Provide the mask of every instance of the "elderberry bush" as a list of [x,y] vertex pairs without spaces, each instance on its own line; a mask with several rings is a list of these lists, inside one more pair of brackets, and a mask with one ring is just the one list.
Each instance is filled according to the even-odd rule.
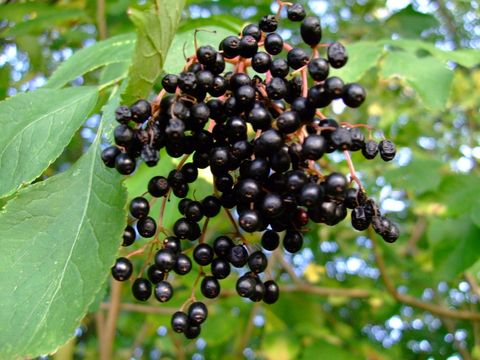
[[[190,273],[194,261],[201,267],[198,278],[202,295],[209,299],[218,297],[221,291],[221,280],[235,273],[232,268],[248,268],[248,272],[237,278],[236,289],[238,295],[256,302],[275,303],[279,297],[279,285],[264,274],[268,266],[268,258],[263,250],[273,251],[280,246],[290,254],[302,250],[304,233],[309,222],[334,226],[346,218],[349,209],[352,228],[365,231],[370,225],[386,242],[394,242],[399,236],[398,227],[382,215],[374,200],[368,197],[351,164],[350,152],[361,152],[366,159],[373,159],[379,155],[386,162],[395,157],[395,146],[390,140],[382,139],[378,142],[372,138],[370,128],[348,123],[325,117],[321,111],[336,99],[342,99],[346,106],[356,108],[364,102],[367,91],[358,83],[346,83],[339,77],[330,75],[330,69],[344,67],[348,61],[347,49],[340,43],[321,44],[322,30],[319,18],[308,16],[300,4],[280,4],[286,8],[288,20],[299,23],[301,37],[310,50],[288,45],[277,32],[280,16],[266,15],[256,24],[247,24],[239,35],[227,36],[218,47],[205,45],[198,48],[195,55],[191,56],[180,74],[166,74],[162,80],[163,89],[155,101],[139,100],[130,106],[119,106],[114,114],[119,124],[114,131],[115,144],[102,152],[103,163],[124,175],[132,175],[140,158],[150,167],[156,166],[160,160],[160,150],[164,148],[168,157],[182,158],[179,166],[168,173],[151,178],[146,185],[146,195],[132,199],[129,206],[132,223],[125,228],[122,246],[131,246],[135,241],[136,231],[144,238],[150,238],[156,249],[138,276],[132,283],[132,293],[137,300],[146,301],[153,295],[160,303],[169,301],[174,293],[170,278]],[[171,318],[172,329],[191,339],[197,337],[208,314],[206,305],[192,296]],[[167,199],[172,196],[180,198],[178,209],[183,216],[176,220],[166,239],[157,225],[154,214],[150,214],[150,201],[155,198]],[[210,242],[205,239],[201,224],[216,216],[224,216],[232,221],[237,237],[222,235]],[[191,189],[197,178],[199,169],[209,169],[214,178],[212,194],[202,199],[194,199]],[[349,164],[350,178],[336,171],[328,173],[322,164],[327,153],[343,152]],[[112,276],[119,281],[125,281],[133,275],[133,265],[127,257],[120,257],[112,268]],[[258,233],[259,245],[248,244],[241,232]],[[194,243],[193,252],[188,255],[182,251],[185,241]],[[231,71],[226,70],[226,63],[234,65]]]

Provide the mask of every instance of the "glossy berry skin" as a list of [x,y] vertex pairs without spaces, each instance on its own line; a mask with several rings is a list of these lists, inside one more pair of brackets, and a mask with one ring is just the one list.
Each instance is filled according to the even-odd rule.
[[351,223],[353,228],[359,231],[362,231],[367,229],[371,222],[371,218],[365,210],[366,209],[362,206],[357,206],[352,210],[351,215]]
[[151,115],[151,107],[149,102],[145,100],[141,99],[134,103],[130,108],[132,116],[132,120],[137,123],[142,123],[147,120]]
[[174,74],[166,74],[162,80],[162,85],[165,91],[169,93],[175,93],[176,90],[178,85],[178,77]]
[[190,305],[188,309],[188,313],[189,321],[195,325],[199,325],[203,323],[206,319],[208,315],[208,310],[206,306],[203,302],[197,301]]
[[393,160],[396,154],[396,148],[394,144],[389,140],[383,140],[378,144],[378,148],[381,158],[385,161],[389,161]]
[[219,213],[221,209],[221,205],[219,199],[214,196],[207,196],[202,200],[202,204],[204,215],[207,217],[214,217]]
[[221,258],[217,258],[212,261],[211,266],[211,272],[213,276],[217,279],[223,279],[227,278],[231,271],[231,269],[230,265],[227,260]]
[[252,232],[256,231],[260,228],[261,222],[260,215],[258,211],[254,209],[249,209],[242,211],[242,212],[239,217],[238,222],[241,228],[246,231],[248,232]]
[[295,70],[296,70],[307,64],[309,60],[309,57],[307,53],[303,49],[299,48],[294,48],[288,52],[287,57],[287,62],[290,67]]
[[141,301],[145,301],[149,299],[152,293],[152,286],[150,282],[150,281],[144,278],[137,278],[134,282],[132,286],[132,293],[137,300]]
[[220,46],[220,50],[223,50],[223,54],[225,58],[233,58],[239,55],[239,50],[240,38],[236,36],[228,36],[221,42]]
[[190,259],[187,255],[183,254],[178,254],[177,259],[173,268],[174,272],[180,275],[184,275],[190,272],[192,267],[192,263]]
[[284,134],[289,134],[295,132],[300,127],[301,121],[301,120],[297,112],[293,111],[285,111],[277,117],[276,124],[279,131]]
[[117,156],[121,153],[119,149],[115,146],[109,146],[103,150],[101,154],[101,158],[105,165],[110,168],[114,168],[115,166],[115,160]]
[[123,175],[128,175],[134,172],[136,165],[136,161],[132,157],[125,153],[121,153],[116,156],[115,161],[115,167],[118,172]]
[[152,178],[151,178],[148,184],[148,191],[152,196],[156,197],[160,197],[165,196],[168,192],[170,188],[170,186],[166,178],[162,176],[156,176]]
[[293,4],[290,6],[288,6],[287,11],[287,16],[289,20],[296,22],[302,21],[306,16],[306,12],[304,8],[301,4]]
[[189,320],[188,316],[185,312],[181,311],[177,311],[172,315],[171,322],[171,326],[174,331],[178,333],[184,333],[187,329],[189,324]]
[[251,271],[256,274],[262,273],[267,268],[268,262],[267,258],[265,255],[262,251],[256,251],[249,256],[248,261],[248,265]]
[[205,45],[198,48],[196,53],[198,61],[203,65],[212,65],[215,63],[216,55],[216,51],[212,46],[208,45]]
[[243,28],[242,33],[243,36],[249,35],[255,38],[256,41],[260,41],[262,33],[258,25],[256,24],[248,24]]
[[155,220],[151,217],[147,216],[147,217],[140,219],[137,223],[137,230],[142,237],[146,238],[150,238],[154,236],[157,228]]
[[174,266],[176,262],[177,258],[176,254],[170,249],[161,249],[156,253],[155,258],[155,263],[158,269],[163,272],[167,272],[171,270]]
[[249,276],[244,275],[244,276],[239,277],[236,284],[236,289],[237,293],[239,296],[248,298],[252,296],[255,290],[255,287],[256,283],[255,279]]
[[158,269],[154,263],[153,265],[149,266],[149,267],[147,271],[147,276],[151,283],[156,284],[165,279],[165,273]]
[[155,297],[158,301],[163,303],[169,301],[173,295],[173,289],[171,285],[168,281],[162,280],[164,281],[161,281],[155,285],[154,293]]
[[303,237],[301,233],[297,231],[287,231],[283,240],[283,245],[286,251],[290,253],[295,253],[301,250],[301,249],[303,245]]
[[316,81],[323,81],[328,77],[329,73],[329,68],[330,68],[329,64],[327,60],[322,58],[315,58],[309,61],[308,68],[309,74],[312,79]]
[[344,90],[344,83],[342,79],[336,76],[328,77],[325,81],[325,90],[328,96],[329,96],[333,99],[338,99],[342,97]]
[[164,249],[168,249],[170,250],[176,255],[180,254],[182,249],[181,248],[181,243],[179,239],[174,236],[168,236],[163,242]]
[[190,340],[197,338],[200,335],[201,331],[201,327],[200,325],[196,325],[190,322],[189,322],[188,326],[184,332],[185,337]]
[[398,238],[400,233],[398,228],[394,223],[390,222],[390,225],[387,231],[384,233],[383,238],[386,242],[391,243],[395,242]]
[[272,251],[279,247],[280,239],[278,233],[272,230],[266,230],[262,235],[261,240],[261,244],[262,246],[265,250]]
[[286,83],[283,79],[278,77],[274,77],[267,85],[267,93],[270,99],[277,100],[282,99],[286,96],[288,91]]
[[315,183],[306,183],[302,188],[300,192],[299,198],[300,204],[308,208],[312,208],[316,206],[323,200],[324,192],[323,187]]
[[273,280],[269,280],[264,283],[265,293],[264,291],[263,301],[267,304],[272,304],[276,302],[278,300],[279,296],[279,288],[277,284]]
[[213,276],[205,276],[202,281],[200,286],[202,294],[207,298],[213,299],[214,298],[218,297],[219,294],[221,289],[220,284],[217,279]]
[[327,176],[324,185],[326,195],[335,198],[339,198],[343,199],[345,195],[346,189],[348,185],[348,181],[344,175],[336,172],[334,172]]
[[130,208],[129,206],[130,213],[133,217],[139,219],[144,218],[149,215],[148,214],[150,209],[149,202],[143,197],[135,197],[130,203]]
[[343,90],[342,97],[343,102],[348,106],[352,108],[356,108],[360,106],[364,101],[366,97],[366,92],[364,88],[360,85],[356,83],[351,83],[345,85]]
[[289,73],[289,67],[288,63],[285,59],[279,58],[273,60],[270,69],[271,75],[274,77],[285,78]]
[[322,37],[322,30],[319,18],[310,16],[305,18],[302,22],[300,30],[301,32],[301,36],[304,42],[309,45],[313,47],[319,43]]
[[253,37],[249,35],[245,36],[240,39],[239,48],[239,55],[242,57],[246,58],[250,58],[254,56],[258,49],[258,44],[254,37]]
[[193,257],[194,259],[199,265],[204,266],[208,265],[212,262],[214,255],[214,253],[213,248],[209,245],[205,243],[199,243],[195,248],[193,252]]
[[340,43],[339,42],[335,42],[335,43],[330,44],[327,50],[327,57],[330,64],[333,68],[337,68],[337,69],[342,67],[346,64],[348,60],[348,56],[347,51],[344,46]]
[[267,72],[270,68],[271,64],[271,59],[270,55],[265,52],[257,52],[252,58],[252,67],[255,71],[259,73],[263,73]]
[[133,141],[135,136],[135,134],[134,130],[127,125],[126,124],[122,124],[115,127],[114,132],[114,139],[116,144],[123,147],[129,147]]
[[124,229],[122,246],[126,247],[131,245],[135,242],[136,236],[136,235],[135,231],[133,227],[129,225],[126,225],[128,226]]
[[313,134],[306,137],[302,146],[302,154],[303,158],[310,160],[316,160],[320,159],[327,150],[327,142],[323,135],[319,135]]
[[118,281],[124,281],[129,279],[132,274],[133,270],[133,266],[131,262],[127,258],[121,257],[122,258],[117,258],[115,263],[113,267],[111,269],[111,273],[113,278]]
[[262,18],[259,22],[259,26],[262,31],[267,32],[273,32],[277,29],[278,25],[278,21],[274,15],[266,15],[262,17]]
[[277,55],[282,51],[284,43],[282,38],[279,34],[275,33],[269,33],[266,37],[264,43],[265,50],[271,55]]
[[231,238],[227,236],[219,236],[214,240],[213,247],[214,251],[217,256],[222,258],[226,257],[229,251],[234,245],[234,244]]
[[240,268],[244,266],[247,262],[248,260],[248,253],[244,246],[242,245],[236,245],[231,248],[230,248],[228,253],[227,256],[227,260],[235,267]]
[[265,292],[265,288],[263,283],[262,282],[259,278],[255,278],[255,285],[253,293],[249,298],[251,301],[258,302],[262,300],[264,296]]

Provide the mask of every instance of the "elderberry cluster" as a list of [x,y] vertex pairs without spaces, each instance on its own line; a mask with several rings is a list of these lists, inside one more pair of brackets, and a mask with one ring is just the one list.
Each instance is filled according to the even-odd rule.
[[[288,19],[300,23],[300,35],[310,51],[287,44],[277,32],[279,14],[264,16],[258,23],[245,26],[239,36],[227,36],[217,48],[209,45],[199,47],[180,74],[167,74],[162,80],[163,89],[155,101],[140,100],[130,106],[119,106],[114,114],[120,124],[114,131],[115,146],[107,147],[102,154],[103,163],[125,175],[133,173],[139,157],[149,166],[155,166],[160,160],[159,150],[164,149],[168,156],[182,159],[179,166],[168,173],[151,178],[146,186],[148,195],[136,197],[130,203],[131,224],[124,231],[123,246],[130,246],[136,241],[136,232],[144,238],[151,238],[157,252],[148,257],[147,277],[143,277],[143,268],[132,284],[132,293],[138,300],[147,301],[152,293],[160,303],[170,300],[174,291],[170,280],[172,272],[184,276],[192,270],[192,260],[183,250],[182,241],[193,242],[193,260],[200,266],[201,292],[205,298],[216,298],[221,293],[220,281],[231,275],[232,269],[248,266],[248,272],[237,278],[236,291],[242,297],[271,304],[279,298],[279,287],[273,279],[264,280],[269,260],[263,250],[274,251],[281,244],[288,253],[299,252],[303,245],[303,233],[309,221],[332,226],[347,218],[347,209],[351,209],[351,224],[355,230],[364,230],[370,226],[388,242],[394,242],[400,234],[396,225],[382,215],[374,200],[368,197],[355,174],[349,152],[361,152],[366,159],[374,159],[378,153],[385,162],[395,157],[395,145],[385,138],[378,142],[366,136],[362,127],[326,118],[320,110],[339,98],[346,106],[354,108],[362,104],[367,96],[364,88],[356,83],[344,83],[341,78],[329,74],[331,68],[342,68],[349,59],[345,47],[339,43],[321,44],[322,30],[319,18],[307,16],[301,4],[281,4],[281,8],[286,7]],[[172,329],[190,338],[196,338],[208,314],[207,307],[192,296],[172,318]],[[169,230],[160,229],[150,211],[150,198],[181,197],[178,208],[182,215]],[[220,214],[222,207],[231,221],[237,237],[223,235],[209,241],[199,224]],[[202,199],[189,198],[190,186],[198,178],[198,170],[208,168],[213,176],[212,194]],[[351,180],[336,170],[325,174],[327,159],[324,155],[335,151],[344,152],[349,161]],[[124,281],[131,277],[134,268],[127,257],[118,258],[112,270],[115,280]],[[242,235],[242,231],[250,233],[261,232],[258,239],[261,246],[249,244]],[[162,240],[158,239],[166,230],[172,233]],[[321,49],[326,49],[326,57],[318,55]]]

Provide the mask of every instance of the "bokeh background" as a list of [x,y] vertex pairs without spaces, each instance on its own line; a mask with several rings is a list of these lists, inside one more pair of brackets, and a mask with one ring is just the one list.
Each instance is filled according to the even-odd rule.
[[[380,160],[366,161],[358,154],[353,154],[353,161],[368,194],[377,200],[386,214],[399,224],[402,234],[396,244],[386,244],[371,234],[357,232],[350,227],[349,219],[334,227],[312,225],[305,237],[306,247],[294,256],[279,252],[270,255],[271,273],[282,286],[281,300],[273,306],[254,304],[234,295],[235,277],[222,281],[223,297],[208,302],[210,314],[198,341],[188,341],[172,333],[169,327],[170,317],[189,295],[195,274],[175,281],[175,301],[160,305],[153,300],[147,305],[135,303],[127,284],[121,290],[121,303],[113,346],[115,359],[367,359],[480,359],[480,261],[480,199],[479,195],[480,125],[480,2],[464,0],[400,0],[390,1],[346,0],[334,1],[300,1],[310,12],[320,17],[324,31],[323,42],[342,41],[347,47],[351,59],[338,74],[349,81],[359,81],[368,90],[367,100],[360,109],[345,109],[340,100],[325,111],[327,115],[341,121],[372,125],[377,138],[384,136],[394,141],[398,149],[397,158],[389,164]],[[146,1],[65,0],[61,1],[4,1],[0,6],[0,99],[42,87],[55,69],[78,51],[110,37],[136,31],[126,12],[132,8],[143,9],[151,5]],[[220,39],[267,14],[276,12],[278,5],[274,0],[218,0],[214,1],[189,1],[165,66],[166,73],[181,70],[183,54],[193,50],[193,29],[206,28],[217,32],[199,32],[199,43],[217,45]],[[97,359],[101,345],[98,322],[107,314],[112,302],[111,288],[106,286],[77,331],[76,337],[53,355],[41,358],[71,359]],[[107,86],[95,113],[78,132],[60,158],[51,165],[41,178],[47,178],[70,167],[86,150],[93,139],[100,120],[100,111],[110,94]],[[128,66],[127,61],[115,63],[74,80],[73,85],[97,84],[110,81],[121,83]],[[164,159],[156,169],[141,168],[126,183],[131,198],[143,193],[147,181],[153,175],[166,174],[176,161]],[[281,35],[292,44],[300,44],[298,24],[281,21]],[[217,219],[209,229],[211,238],[230,231],[225,221]],[[348,169],[342,155],[329,156],[330,167],[346,173]],[[211,190],[207,175],[197,182],[195,191],[199,198]],[[177,215],[173,201],[164,223],[172,223]]]

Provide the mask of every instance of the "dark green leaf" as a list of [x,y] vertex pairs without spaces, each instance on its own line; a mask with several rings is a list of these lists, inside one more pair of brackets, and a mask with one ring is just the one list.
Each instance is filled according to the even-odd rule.
[[130,104],[139,99],[147,97],[155,81],[160,74],[166,59],[167,53],[176,31],[185,2],[185,0],[165,0],[158,3],[159,8],[143,12],[132,9],[129,14],[132,21],[137,26],[137,39],[133,61],[129,71],[128,83],[125,91],[122,95],[122,103]]
[[390,31],[398,34],[403,37],[412,38],[417,38],[423,31],[438,26],[438,21],[432,14],[426,14],[415,11],[412,5],[408,5],[407,7],[392,15],[385,23]]
[[446,214],[450,216],[459,216],[466,213],[470,213],[478,201],[478,195],[479,181],[477,176],[472,175],[453,174],[455,175],[446,176],[442,181],[439,192],[440,195],[438,200],[446,207]]
[[0,333],[2,344],[2,358],[9,359],[32,357],[52,352],[74,335],[75,329],[100,290],[115,259],[126,219],[124,207],[126,194],[121,182],[121,177],[112,170],[105,167],[100,158],[100,134],[86,154],[68,171],[22,190],[10,201],[0,214],[0,238],[9,240],[2,244],[0,275],[0,287],[9,294],[3,300],[0,315],[1,324],[16,324],[12,326],[1,326]]
[[78,51],[66,61],[59,66],[59,67],[52,75],[45,86],[47,88],[59,88],[65,85],[79,76],[103,66],[116,63],[121,63],[129,60],[132,54],[135,42],[135,38],[133,34],[126,34],[110,38]]
[[0,196],[4,196],[16,190],[23,184],[29,183],[41,174],[62,152],[95,105],[98,93],[97,89],[93,87],[78,87],[59,90],[40,90],[15,96],[0,103],[0,125],[2,129],[0,136],[0,173],[5,174],[0,183]]

